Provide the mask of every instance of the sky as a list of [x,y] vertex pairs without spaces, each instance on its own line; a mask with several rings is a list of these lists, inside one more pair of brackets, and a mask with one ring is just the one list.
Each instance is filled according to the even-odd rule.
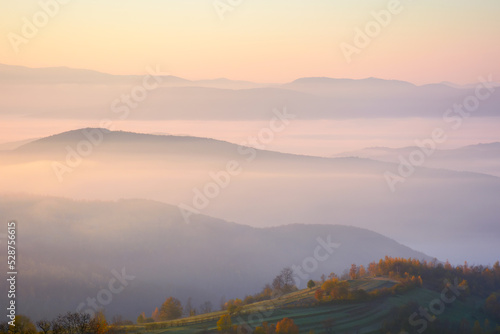
[[[461,84],[476,83],[479,77],[490,77],[500,83],[500,0],[155,0],[0,0],[0,64],[34,67],[65,67],[88,69],[114,74],[145,74],[148,67],[162,69],[162,73],[193,80],[222,78],[268,83],[286,83],[302,77],[363,78],[373,77],[408,81],[419,85],[446,81]],[[444,126],[441,118],[394,119],[296,120],[265,149],[282,152],[326,156],[373,146],[402,147],[427,139],[434,129]],[[124,196],[123,188],[132,196],[177,203],[179,194],[177,184],[161,183],[146,168],[140,173],[115,174],[113,168],[92,175],[95,161],[88,157],[83,174],[75,173],[74,182],[63,187],[55,181],[50,161],[38,161],[21,166],[10,164],[3,167],[2,189],[87,198],[117,199]],[[58,119],[29,117],[36,111],[43,115],[56,102],[68,102],[68,108],[87,106],[86,101],[74,100],[75,96],[83,97],[81,87],[58,85],[56,94],[44,96],[45,87],[14,86],[22,93],[9,96],[15,89],[0,87],[0,98],[22,112],[10,112],[5,106],[0,114],[0,143],[42,137],[87,126],[94,127],[101,125],[96,119]],[[141,122],[133,119],[115,122],[117,130],[208,137],[240,143],[269,126],[269,120],[235,122],[190,120]],[[358,210],[352,203],[365,203],[355,195],[340,206],[354,216],[338,216],[329,193],[318,193],[323,187],[337,191],[338,198],[343,200],[348,183],[338,187],[313,178],[302,181],[328,201],[322,204],[296,188],[289,188],[298,204],[305,198],[312,201],[296,211],[308,217],[314,214],[319,223],[326,217],[344,224],[372,221],[368,211]],[[439,206],[437,219],[467,219],[469,213],[488,227],[496,211],[481,212],[480,199],[496,199],[487,186],[476,191],[485,197],[465,198],[452,187],[445,187],[443,194],[457,196],[457,202],[428,188],[434,197],[405,197],[406,203]],[[438,149],[452,148],[484,142],[500,141],[498,130],[500,118],[471,118],[457,131],[447,131],[448,141]],[[261,217],[239,216],[251,201],[262,196],[256,190],[254,197],[226,195],[241,206],[223,203],[207,214],[242,223],[246,219],[261,222]],[[417,218],[406,212],[396,196],[384,202],[369,188],[364,193],[375,208],[383,208],[388,220],[399,223],[401,217],[408,218],[409,226],[414,226]],[[269,221],[297,213],[286,210],[295,205],[279,196],[286,184],[295,187],[292,182],[283,181],[269,197],[276,216],[266,216]],[[114,101],[132,88],[99,99],[103,118],[116,117],[112,106]],[[451,253],[435,234],[433,244],[424,249],[435,255]],[[359,176],[359,184],[367,183],[388,192],[380,172],[375,180]],[[418,237],[400,228],[392,237],[407,235],[415,239],[397,240],[416,247]],[[158,172],[168,178],[187,178],[192,175],[180,169],[171,173]],[[185,183],[182,188],[184,198],[192,199],[192,183]],[[241,187],[241,195],[254,187],[250,180]],[[93,102],[99,98],[100,87],[90,87],[99,93],[86,100]],[[386,226],[386,216],[379,214],[380,226]],[[133,111],[148,110],[146,101]],[[393,216],[392,205],[400,210],[401,216]],[[88,176],[94,184],[77,175]],[[422,191],[419,185],[409,191]],[[435,222],[421,218],[431,226]],[[143,174],[150,178],[143,183]],[[390,233],[389,228],[378,232]],[[434,211],[422,210],[431,215]]]
[[[318,76],[358,78],[375,77],[404,80],[419,84],[447,81],[462,84],[476,82],[479,76],[490,74],[500,79],[500,19],[500,0],[465,1],[405,0],[371,0],[363,1],[341,0],[88,0],[37,0],[10,1],[2,0],[0,7],[0,63],[33,67],[63,66],[90,69],[116,74],[143,74],[146,66],[158,64],[170,74],[194,80],[224,77],[231,79],[261,82],[287,82],[302,77]],[[370,36],[356,46],[355,36],[369,28]],[[341,45],[356,47],[356,52],[347,57]],[[377,23],[373,13],[377,13],[383,24]],[[28,29],[34,23],[35,31]]]

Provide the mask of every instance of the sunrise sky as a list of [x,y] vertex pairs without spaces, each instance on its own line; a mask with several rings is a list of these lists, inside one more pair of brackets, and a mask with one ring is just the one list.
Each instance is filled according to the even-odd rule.
[[[476,82],[478,76],[492,74],[497,82],[500,75],[500,42],[500,0],[467,1],[401,0],[399,14],[392,15],[390,23],[377,34],[369,45],[352,58],[352,62],[348,64],[340,49],[341,42],[353,44],[356,27],[363,29],[373,19],[371,12],[386,9],[391,1],[313,0],[232,0],[234,7],[220,16],[214,7],[214,0],[65,0],[46,23],[40,13],[42,4],[52,3],[57,0],[1,1],[0,9],[0,63],[33,67],[65,66],[90,69],[117,74],[142,74],[146,65],[159,64],[171,74],[189,79],[227,78],[263,82],[287,82],[300,77],[321,76],[358,78],[373,77],[405,80],[419,84],[448,81],[462,84]],[[24,17],[32,23],[35,15],[40,21],[41,28],[15,51],[10,40],[14,34],[23,36]]]

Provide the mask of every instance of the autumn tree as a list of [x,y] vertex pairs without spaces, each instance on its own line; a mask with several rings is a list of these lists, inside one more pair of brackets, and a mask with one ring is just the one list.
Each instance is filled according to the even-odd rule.
[[95,313],[94,317],[90,320],[89,326],[93,334],[103,334],[107,332],[108,330],[108,324],[105,317],[104,312],[103,310],[100,310]]
[[15,326],[11,326],[10,330],[12,333],[14,329],[16,331],[13,333],[32,334],[36,334],[37,332],[36,327],[31,320],[27,316],[21,315],[16,315],[14,320]]
[[262,324],[262,326],[257,326],[254,331],[253,334],[273,334],[276,332],[275,329],[275,325],[271,324],[270,324],[266,321],[265,320]]
[[157,306],[153,312],[151,318],[156,322],[160,321],[160,312]]
[[358,277],[361,278],[366,276],[367,275],[366,270],[363,265],[360,265],[358,269]]
[[487,315],[491,317],[496,320],[500,321],[500,296],[495,293],[493,293],[486,299],[484,309]]
[[183,312],[183,309],[180,301],[174,297],[170,297],[166,299],[166,300],[162,305],[160,309],[160,321],[163,321],[177,319],[181,317]]
[[243,301],[243,304],[246,305],[254,303],[256,301],[254,296],[250,295],[249,295],[245,296],[245,297]]
[[267,334],[263,327],[261,326],[257,326],[253,332],[253,334]]
[[307,284],[308,289],[309,288],[311,288],[315,287],[315,282],[313,280],[309,280]]
[[368,272],[370,276],[376,276],[378,272],[378,267],[377,263],[373,262],[371,262],[368,267]]
[[279,334],[298,334],[299,330],[298,326],[294,323],[292,319],[288,318],[284,318],[278,322],[276,326],[276,333]]
[[330,292],[330,296],[331,295],[333,299],[347,299],[349,295],[349,283],[346,281],[339,281],[333,288]]
[[320,288],[315,291],[315,298],[316,300],[321,301],[323,298],[324,293],[322,289]]
[[273,290],[271,285],[270,284],[266,284],[262,290],[261,294],[262,298],[266,299],[270,299],[271,298],[273,294]]
[[495,274],[496,279],[499,280],[500,280],[500,261],[496,261],[494,265],[493,266],[493,270]]
[[482,334],[483,332],[481,327],[479,321],[476,320],[472,329],[472,334]]
[[224,314],[226,315],[222,315],[220,319],[217,322],[217,329],[220,331],[225,333],[230,331],[232,325],[231,316],[228,314]]
[[146,322],[146,317],[145,312],[143,312],[138,316],[137,320],[137,324],[141,324]]
[[352,280],[355,279],[356,279],[357,275],[357,268],[356,264],[352,264],[349,272],[349,276]]
[[463,274],[467,275],[471,273],[469,272],[471,272],[467,261],[464,261],[463,270]]
[[321,288],[326,294],[330,294],[331,291],[339,281],[339,280],[335,278],[326,281],[322,284]]
[[229,300],[226,304],[226,308],[229,312],[231,314],[235,313],[239,313],[242,309],[243,303],[241,299],[237,298],[236,299],[232,300],[234,299]]

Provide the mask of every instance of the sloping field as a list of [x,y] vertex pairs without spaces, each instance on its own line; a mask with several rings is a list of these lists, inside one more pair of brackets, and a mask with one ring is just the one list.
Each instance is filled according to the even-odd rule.
[[[423,288],[416,288],[403,294],[366,302],[342,302],[323,305],[318,305],[314,300],[315,287],[294,292],[272,300],[260,302],[245,306],[240,314],[232,316],[232,323],[253,329],[264,321],[274,324],[285,317],[292,318],[299,327],[301,333],[308,333],[311,329],[317,333],[323,333],[327,324],[331,325],[334,333],[378,333],[383,322],[389,315],[393,307],[402,306],[412,301],[416,302],[424,308],[428,308],[431,301],[441,298],[439,293]],[[227,312],[220,311],[212,313],[169,322],[157,323],[153,325],[161,328],[152,329],[148,326],[140,325],[127,327],[128,333],[199,333],[205,330],[216,331],[216,321]],[[464,318],[468,319],[472,324],[476,319],[484,323],[484,315],[479,311],[479,307],[485,301],[475,298],[470,298],[465,302],[457,300],[450,304],[446,304],[443,314],[438,315],[440,319],[457,322]],[[349,281],[351,288],[369,291],[384,288],[389,288],[396,284],[393,280],[376,278],[378,279],[362,279]]]

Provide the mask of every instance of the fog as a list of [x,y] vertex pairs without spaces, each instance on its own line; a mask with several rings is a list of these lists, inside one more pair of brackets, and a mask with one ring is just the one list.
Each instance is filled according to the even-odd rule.
[[[36,69],[0,65],[0,221],[18,221],[21,312],[34,318],[51,317],[61,312],[77,310],[79,303],[101,292],[120,269],[134,276],[123,293],[117,294],[106,308],[108,317],[120,313],[133,320],[143,310],[148,315],[170,295],[185,301],[191,296],[196,306],[208,300],[216,306],[221,297],[234,298],[257,292],[285,266],[303,262],[318,245],[318,237],[329,237],[340,247],[309,276],[316,279],[333,271],[340,273],[353,263],[364,264],[388,256],[448,260],[454,264],[492,264],[498,259],[500,231],[500,133],[500,90],[498,84],[460,86],[440,84],[417,86],[407,82],[371,78],[360,80],[321,78],[302,78],[289,83],[263,84],[222,79],[195,81],[169,76],[153,77],[158,86],[140,76],[116,76],[91,71],[62,68]],[[468,102],[467,112],[457,107]]]
[[[317,268],[307,271],[307,279],[319,279],[323,273],[335,272],[339,275],[353,263],[367,264],[389,255],[431,260],[428,256],[412,250],[376,233],[353,227],[325,225],[298,225],[267,229],[257,229],[200,215],[194,216],[188,225],[176,207],[156,202],[141,200],[123,200],[115,202],[79,201],[38,196],[0,196],[0,219],[6,221],[16,216],[19,254],[18,311],[35,319],[44,317],[49,318],[68,311],[88,311],[87,298],[106,300],[100,292],[109,290],[109,280],[116,278],[115,274],[124,272],[127,278],[122,290],[116,293],[116,283],[109,302],[98,304],[106,308],[107,317],[120,314],[129,319],[135,319],[142,311],[149,315],[170,295],[185,301],[190,296],[195,307],[208,300],[218,309],[221,298],[241,298],[258,292],[277,275],[284,266],[301,266],[306,258],[312,258],[320,238],[332,248],[322,251],[329,256],[316,264]],[[297,275],[294,282],[300,287],[304,287],[307,280]],[[369,248],[359,249],[360,242]],[[0,260],[5,260],[5,254],[0,254]]]
[[[368,228],[443,260],[494,263],[498,248],[496,240],[500,233],[496,218],[499,214],[500,179],[494,176],[421,167],[402,182],[396,183],[394,193],[390,189],[384,175],[387,171],[398,174],[398,164],[358,158],[322,158],[284,154],[247,148],[225,142],[202,138],[146,135],[102,130],[105,135],[101,144],[94,147],[91,153],[74,166],[67,162],[67,146],[76,149],[84,138],[83,131],[74,131],[28,144],[13,151],[2,153],[2,191],[52,195],[80,199],[116,200],[122,198],[139,198],[155,200],[187,208],[185,213],[196,212],[255,227],[279,226],[292,223],[311,224],[340,224]],[[475,248],[489,243],[491,251],[485,252],[483,248]],[[58,163],[59,169],[54,170],[54,162]],[[447,241],[442,248],[444,235]]]
[[[266,149],[288,153],[328,157],[333,155],[350,156],[344,152],[349,153],[371,147],[382,147],[397,148],[415,146],[415,140],[427,139],[434,128],[446,126],[441,119],[411,118],[407,119],[385,118],[383,119],[311,120],[294,119],[283,131],[276,134],[271,142],[264,144]],[[217,139],[239,144],[245,142],[249,145],[248,137],[256,137],[263,128],[269,127],[269,121],[273,116],[271,108],[267,119],[256,121],[202,121],[176,120],[134,121],[111,118],[113,129],[126,131],[157,134],[184,135]],[[40,138],[74,129],[89,127],[98,127],[103,119],[83,120],[26,118],[0,116],[0,143],[23,141],[28,138]],[[457,131],[449,129],[446,134],[448,138],[444,143],[438,145],[438,149],[452,149],[480,143],[500,142],[500,118],[492,117],[468,118]],[[378,157],[363,155],[355,152],[355,156]],[[11,145],[6,148],[13,148],[17,145]]]

